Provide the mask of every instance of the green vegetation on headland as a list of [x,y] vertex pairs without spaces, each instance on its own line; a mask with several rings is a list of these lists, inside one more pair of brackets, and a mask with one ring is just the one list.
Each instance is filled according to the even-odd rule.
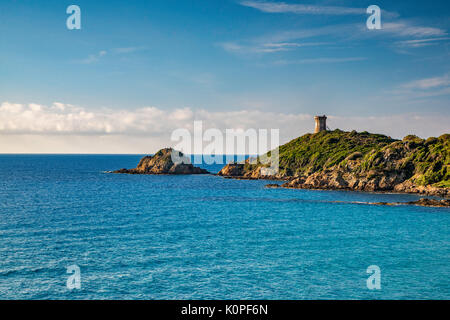
[[280,165],[281,172],[289,176],[304,174],[310,174],[328,168],[332,167],[346,161],[347,157],[351,156],[350,159],[356,159],[373,150],[378,150],[387,145],[395,141],[389,137],[382,135],[374,134],[370,134],[366,132],[358,133],[356,131],[346,132],[337,130],[333,131],[325,131],[315,134],[307,134],[279,147]]
[[[406,137],[402,140],[396,140],[384,135],[365,132],[345,132],[340,130],[324,131],[315,134],[307,134],[279,147],[279,173],[273,178],[288,180],[283,186],[288,188],[341,189],[371,191],[390,191],[432,194],[446,196],[450,195],[450,134],[445,134],[437,138],[429,138],[425,140],[411,135]],[[269,178],[261,175],[262,164],[252,164],[247,161],[245,164],[230,164],[223,168],[219,175],[231,177],[252,179]]]

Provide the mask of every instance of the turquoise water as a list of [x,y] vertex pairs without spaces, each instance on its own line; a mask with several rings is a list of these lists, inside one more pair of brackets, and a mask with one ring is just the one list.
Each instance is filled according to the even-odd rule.
[[[0,299],[432,299],[450,299],[450,210],[446,208],[428,208],[409,206],[391,207],[331,202],[408,201],[419,198],[412,195],[372,194],[352,192],[264,189],[265,181],[244,181],[224,179],[216,176],[149,176],[108,174],[103,171],[126,167],[135,167],[141,156],[0,155]],[[81,290],[68,290],[66,267],[74,264],[81,268]],[[381,270],[381,290],[368,290],[366,268],[377,264]],[[221,166],[205,167],[216,172]]]

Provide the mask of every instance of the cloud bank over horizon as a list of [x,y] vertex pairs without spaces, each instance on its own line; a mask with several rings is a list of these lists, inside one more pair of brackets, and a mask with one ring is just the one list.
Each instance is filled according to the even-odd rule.
[[[182,127],[192,132],[194,121],[202,119],[204,129],[217,128],[223,132],[227,129],[280,129],[280,144],[285,143],[299,136],[314,130],[314,114],[299,114],[262,111],[258,110],[223,111],[219,112],[202,109],[193,109],[188,107],[171,110],[165,110],[155,107],[146,107],[134,109],[105,109],[89,110],[85,108],[56,102],[49,106],[33,103],[27,105],[7,102],[2,102],[0,106],[0,153],[152,153],[164,147],[177,145],[170,138],[173,131]],[[441,135],[448,132],[449,116],[438,114],[423,114],[412,113],[387,116],[358,116],[328,115],[328,125],[331,130],[335,129],[365,131],[384,134],[397,138],[410,134],[415,134],[423,138]]]

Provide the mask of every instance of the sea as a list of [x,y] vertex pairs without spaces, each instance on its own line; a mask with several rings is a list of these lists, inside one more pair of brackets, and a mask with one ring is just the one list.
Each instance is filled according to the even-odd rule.
[[[450,299],[450,209],[412,206],[393,206],[369,205],[368,202],[405,202],[420,199],[417,195],[386,194],[338,191],[323,191],[264,188],[269,182],[226,179],[213,175],[161,176],[110,174],[111,170],[135,167],[143,155],[0,155],[0,299],[48,299],[52,300],[117,299],[281,299],[285,300],[340,299]],[[203,165],[212,172],[218,172],[222,165]]]

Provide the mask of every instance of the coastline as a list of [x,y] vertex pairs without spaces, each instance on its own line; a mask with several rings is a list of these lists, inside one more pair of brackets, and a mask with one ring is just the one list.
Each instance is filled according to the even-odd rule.
[[[444,195],[432,193],[411,192],[390,190],[375,190],[371,191],[365,190],[359,190],[347,188],[324,188],[298,187],[290,187],[285,185],[285,183],[281,184],[275,183],[265,184],[265,188],[272,189],[308,190],[317,191],[330,191],[353,192],[357,192],[367,194],[381,194],[404,195],[413,195],[426,197],[428,198],[422,198],[416,201],[404,202],[355,202],[351,201],[347,202],[337,201],[333,201],[333,203],[348,203],[370,205],[398,206],[409,205],[427,207],[450,207],[450,198],[448,195]],[[239,176],[235,177],[227,176],[222,176],[218,174],[213,174],[216,176],[220,176],[225,179],[244,180],[263,180],[283,183],[282,182],[293,180],[288,178],[284,179],[264,177],[259,178]]]
[[277,158],[278,171],[276,175],[270,176],[266,175],[264,170],[268,165],[263,160],[271,157],[270,152],[251,162],[247,160],[239,163],[229,163],[217,175],[237,179],[252,179],[277,180],[282,182],[280,187],[294,189],[329,190],[336,190],[409,194],[450,198],[450,179],[449,175],[450,165],[450,134],[444,134],[437,138],[431,137],[425,140],[412,135],[407,136],[401,140],[396,140],[384,135],[353,131],[347,132],[336,129],[332,131],[323,131],[313,134],[307,134],[291,141],[279,147]]
[[[366,190],[347,188],[317,187],[317,188],[305,186],[285,186],[286,183],[294,180],[294,177],[284,178],[276,178],[267,176],[258,178],[254,177],[238,176],[224,176],[217,174],[212,175],[219,176],[225,179],[244,180],[262,180],[278,182],[283,184],[269,184],[265,187],[272,188],[277,188],[297,190],[304,190],[327,191],[346,191],[366,193],[381,194],[404,194],[419,195],[437,197],[444,199],[450,199],[450,197],[448,194],[448,190],[444,189],[437,191],[439,192],[423,192],[388,190]],[[443,195],[444,191],[448,195]],[[442,193],[439,191],[443,191]]]

